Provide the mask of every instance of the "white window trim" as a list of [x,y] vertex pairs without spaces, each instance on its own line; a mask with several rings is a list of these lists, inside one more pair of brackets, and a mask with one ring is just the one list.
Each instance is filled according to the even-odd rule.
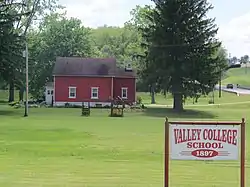
[[[69,93],[68,97],[71,98],[76,98],[76,87],[69,87],[68,90],[69,88],[69,92],[68,95]],[[70,91],[71,89],[75,89],[75,96],[74,97],[70,96]]]
[[[99,97],[99,87],[91,87],[91,99],[98,99]],[[97,89],[97,97],[93,97],[93,90],[96,89]]]
[[[128,88],[126,87],[122,87],[121,90],[121,98],[123,99],[127,99],[128,97]],[[123,91],[126,90],[126,97],[123,97]]]

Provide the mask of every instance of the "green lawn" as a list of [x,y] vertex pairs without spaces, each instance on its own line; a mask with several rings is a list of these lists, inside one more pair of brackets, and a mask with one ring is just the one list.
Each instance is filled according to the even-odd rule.
[[[218,91],[215,91],[214,94],[214,98],[215,104],[231,103],[244,102],[250,102],[250,95],[245,95],[237,96],[237,95],[232,93],[222,92],[222,96],[220,99]],[[204,105],[208,105],[210,99],[211,101],[212,97],[212,93],[211,93],[207,96],[201,96],[203,97],[199,98],[198,103],[193,104],[193,99],[189,98],[186,100],[185,105],[187,106]],[[156,104],[167,105],[172,105],[173,103],[173,99],[171,95],[167,95],[166,99],[162,94],[156,94]],[[138,96],[141,96],[142,100],[142,102],[146,104],[150,104],[151,102],[151,97],[149,93],[137,93]]]
[[244,68],[246,67],[241,67],[243,68],[237,68],[228,70],[226,74],[226,76],[224,80],[222,82],[223,85],[230,84],[238,84],[244,86],[249,86],[250,88],[250,67]]
[[[12,109],[5,105],[0,105],[0,186],[7,187],[32,187],[36,186],[43,187],[128,187],[163,186],[163,177],[164,117],[167,116],[172,120],[239,120],[243,117],[250,118],[250,104],[228,105],[202,107],[196,106],[181,115],[173,114],[169,108],[149,108],[143,112],[125,112],[125,118],[111,118],[107,117],[109,113],[108,109],[93,109],[90,117],[80,117],[80,109],[31,108],[29,118],[23,118],[23,109]],[[210,162],[196,161],[171,161],[170,169],[171,187],[232,187],[239,186],[239,162],[219,161]],[[246,101],[250,101],[248,96],[238,97],[234,95],[224,95],[220,102]],[[248,184],[250,184],[250,165],[248,161],[246,169]],[[247,127],[247,147],[250,142],[250,131]],[[149,100],[148,94],[142,95],[145,101]],[[247,162],[250,158],[250,152],[247,148]],[[163,98],[157,96],[158,101]]]

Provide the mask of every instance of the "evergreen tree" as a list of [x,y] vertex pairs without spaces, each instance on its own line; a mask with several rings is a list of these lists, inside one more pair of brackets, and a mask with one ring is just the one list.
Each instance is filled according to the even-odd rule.
[[206,14],[213,6],[205,0],[152,0],[155,4],[155,9],[148,13],[149,25],[148,27],[142,29],[144,41],[143,46],[146,46],[146,61],[143,72],[145,77],[154,77],[153,81],[161,86],[162,89],[166,89],[172,92],[174,98],[173,109],[177,111],[182,111],[184,99],[188,96],[192,96],[198,92],[202,94],[205,94],[209,92],[219,80],[221,72],[226,67],[226,59],[225,55],[221,57],[219,53],[221,43],[215,38],[218,29],[214,23],[215,19],[207,18]]

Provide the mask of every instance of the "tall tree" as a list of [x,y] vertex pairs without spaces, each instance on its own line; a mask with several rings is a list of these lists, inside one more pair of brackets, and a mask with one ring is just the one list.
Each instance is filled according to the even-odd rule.
[[30,76],[31,80],[30,85],[30,93],[36,98],[41,97],[43,93],[44,89],[45,83],[52,80],[52,71],[56,57],[60,56],[65,57],[79,56],[80,57],[90,57],[92,54],[90,36],[90,29],[83,27],[81,21],[75,18],[67,19],[64,14],[59,14],[55,13],[45,17],[38,30],[35,30],[29,34],[30,54],[30,60],[31,62],[30,67],[32,72]]
[[132,26],[136,28],[147,28],[148,26],[151,22],[148,18],[147,15],[152,12],[154,8],[151,6],[147,5],[143,6],[138,5],[133,9],[132,9],[130,13],[131,17],[131,19],[125,23],[125,26]]
[[24,87],[24,77],[25,71],[24,60],[22,57],[22,52],[25,48],[26,33],[32,24],[32,22],[43,16],[48,12],[53,11],[57,8],[56,0],[14,0],[10,1],[3,1],[0,5],[0,12],[1,22],[0,27],[5,30],[1,33],[2,41],[0,45],[3,44],[0,51],[1,58],[0,63],[0,75],[3,79],[9,83],[9,100],[10,102],[14,100],[14,88],[15,86],[20,89]]
[[28,15],[30,13],[22,11],[18,11],[18,8],[24,6],[23,3],[16,1],[3,1],[0,5],[0,75],[5,81],[9,83],[9,100],[10,102],[14,100],[14,92],[15,80],[17,80],[17,76],[18,72],[22,69],[22,65],[20,62],[21,54],[24,38],[20,34],[20,33],[16,31],[15,26],[23,17]]
[[136,60],[138,65],[137,68],[137,73],[138,77],[137,82],[137,89],[141,91],[150,91],[151,97],[151,102],[153,105],[156,101],[155,100],[155,92],[160,90],[157,90],[158,87],[156,85],[154,81],[154,74],[147,74],[151,76],[143,76],[142,72],[143,68],[143,63],[144,59],[139,57],[143,56],[143,50],[141,46],[142,38],[142,34],[141,29],[146,28],[148,27],[151,22],[152,21],[148,19],[148,15],[153,12],[153,7],[148,5],[142,6],[137,5],[130,13],[131,17],[131,19],[125,23],[125,28],[136,33],[137,37],[137,50],[134,51],[135,55],[136,53],[134,60]]
[[217,53],[220,48],[220,43],[215,37],[218,29],[214,23],[214,19],[206,18],[207,13],[213,6],[205,0],[152,0],[155,4],[155,9],[147,15],[150,22],[149,26],[145,28],[142,28],[145,41],[143,44],[146,48],[146,61],[144,73],[147,77],[153,74],[154,81],[160,85],[162,89],[166,87],[172,92],[174,100],[173,103],[173,109],[176,111],[183,111],[183,106],[184,98],[191,95],[194,92],[199,92],[202,94],[207,94],[209,90],[208,88],[213,88],[220,78],[222,69],[226,67],[226,59],[220,59],[216,53]]
[[104,26],[96,29],[92,29],[91,36],[92,34],[92,42],[94,51],[95,51],[93,55],[97,57],[114,57],[117,59],[119,67],[120,66],[124,66],[128,63],[131,63],[133,67],[137,67],[138,65],[137,61],[134,58],[135,54],[136,54],[141,50],[140,41],[140,35],[138,35],[137,31],[134,29],[128,26],[122,28],[118,27],[110,27]]

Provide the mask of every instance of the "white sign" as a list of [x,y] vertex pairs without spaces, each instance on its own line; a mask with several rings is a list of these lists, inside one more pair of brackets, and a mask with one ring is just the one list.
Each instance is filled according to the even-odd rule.
[[186,125],[170,124],[169,130],[170,136],[170,158],[174,160],[238,160],[240,140],[240,129],[239,125],[227,125],[229,126],[221,125]]

